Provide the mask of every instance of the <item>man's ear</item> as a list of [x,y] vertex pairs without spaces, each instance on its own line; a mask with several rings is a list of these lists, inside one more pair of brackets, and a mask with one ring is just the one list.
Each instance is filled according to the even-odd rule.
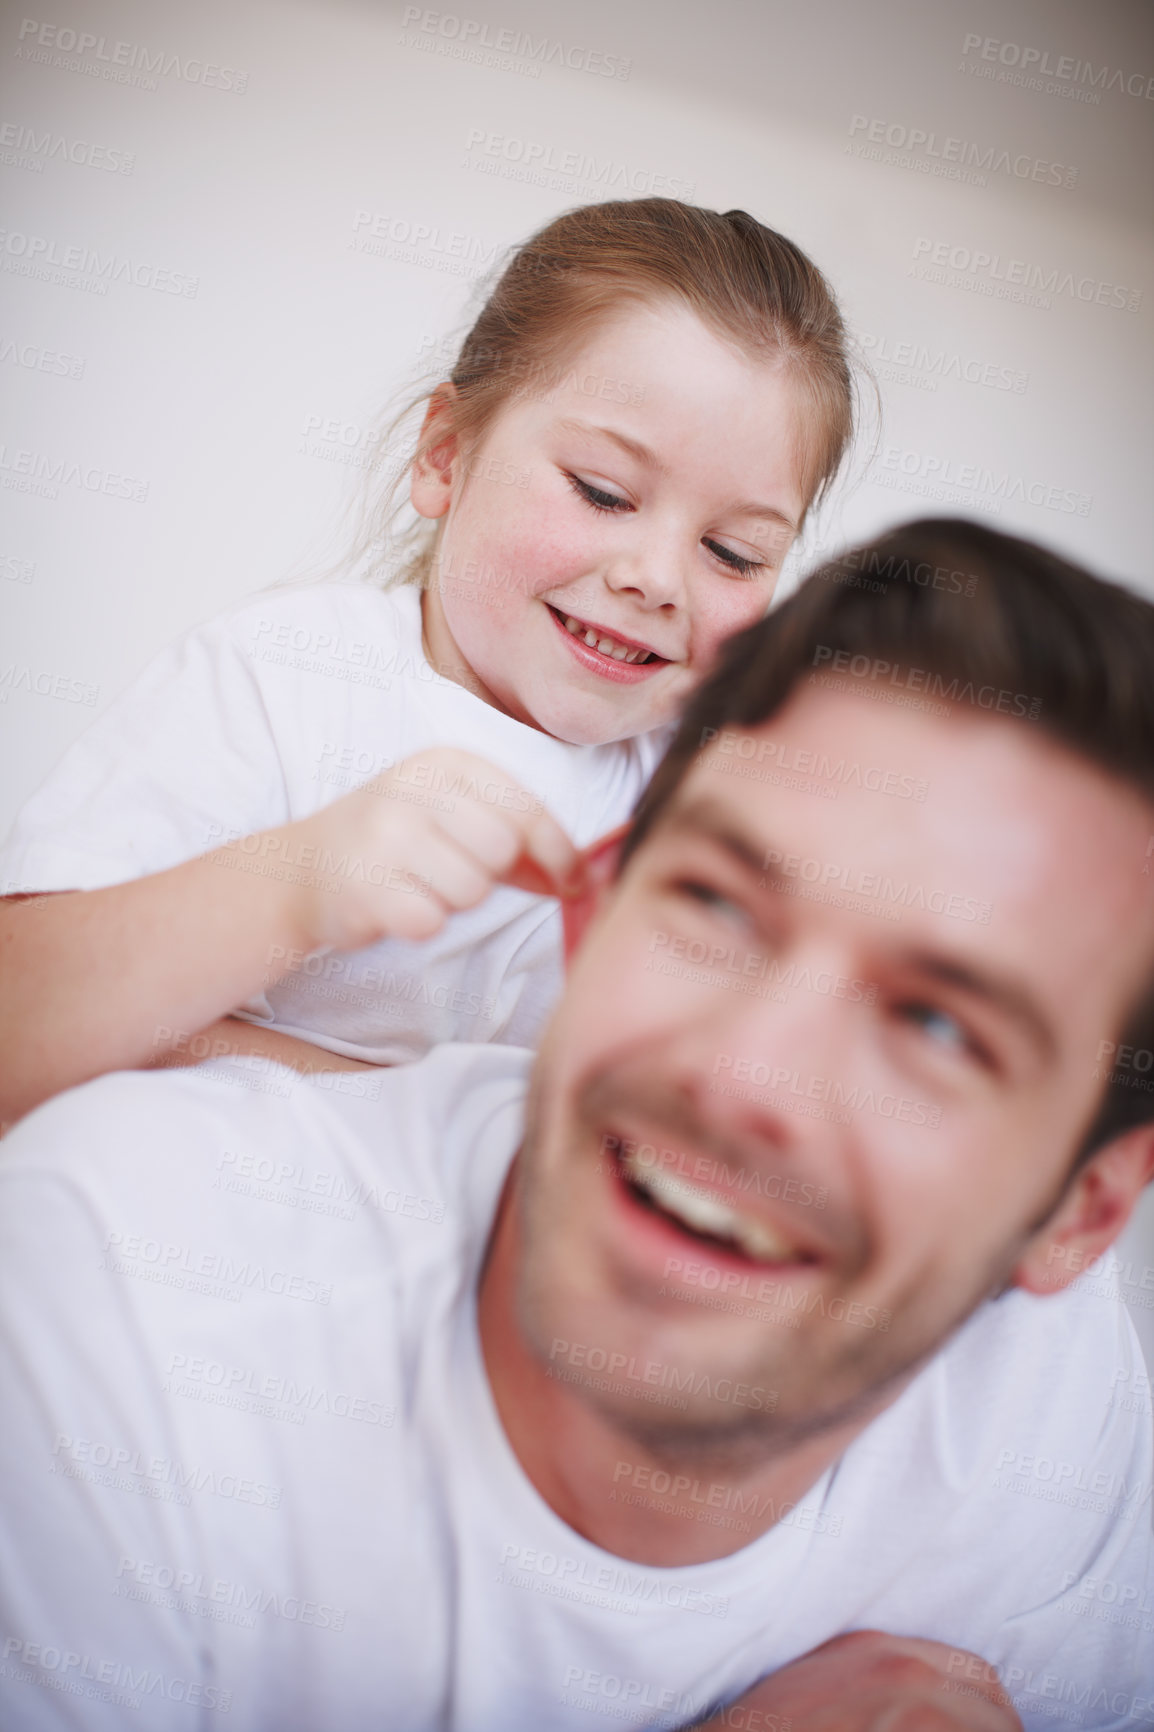
[[566,963],[571,959],[615,876],[620,850],[630,827],[628,823],[608,833],[584,851],[582,859],[585,886],[577,897],[565,899],[562,904],[564,951]]
[[1119,1136],[1094,1154],[1075,1176],[1050,1218],[1029,1241],[1011,1277],[1011,1284],[1037,1295],[1063,1290],[1098,1259],[1123,1231],[1143,1190],[1154,1173],[1154,1123],[1147,1123]]
[[410,474],[410,500],[415,510],[425,518],[436,519],[445,515],[451,503],[454,483],[458,476],[460,451],[453,413],[456,391],[450,382],[435,388],[427,406],[415,460]]

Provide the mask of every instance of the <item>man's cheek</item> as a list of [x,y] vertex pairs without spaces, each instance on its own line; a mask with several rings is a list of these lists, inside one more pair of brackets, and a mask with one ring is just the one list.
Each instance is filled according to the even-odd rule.
[[629,1031],[631,1038],[644,1040],[646,1031],[669,1024],[676,995],[671,993],[668,976],[654,964],[657,960],[644,945],[625,949],[607,950],[599,959],[596,1020],[591,1026],[601,1031],[599,1043],[609,1050],[618,1050],[616,1031]]
[[675,1016],[680,995],[670,988],[676,986],[662,962],[662,927],[652,919],[641,922],[623,916],[619,891],[610,906],[599,911],[570,960],[567,1003],[573,1012],[568,1019],[584,1048],[592,1042],[611,1064],[618,1061],[623,1043],[644,1042],[653,1031],[668,1027]]
[[937,1167],[936,1172],[879,1181],[877,1194],[889,1197],[884,1221],[876,1223],[875,1257],[882,1281],[891,1296],[884,1301],[916,1321],[919,1305],[934,1311],[940,1305],[951,1311],[959,1301],[974,1302],[981,1287],[1001,1288],[1001,1273],[1010,1259],[1006,1250],[1007,1233],[997,1224],[1004,1219],[992,1199],[975,1191],[967,1180],[951,1184],[944,1153],[935,1158],[932,1149],[923,1145],[919,1157],[924,1168]]

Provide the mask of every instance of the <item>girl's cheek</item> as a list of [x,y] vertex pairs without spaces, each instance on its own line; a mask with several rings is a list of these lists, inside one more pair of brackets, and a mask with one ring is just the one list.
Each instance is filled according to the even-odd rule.
[[736,620],[718,625],[702,626],[694,632],[691,642],[690,673],[695,685],[707,677],[713,668],[727,639],[744,625],[753,622]]
[[500,523],[493,525],[485,539],[489,563],[504,570],[507,583],[514,584],[521,594],[531,596],[548,587],[564,571],[567,561],[567,542],[563,530],[540,515],[514,509]]
[[768,610],[772,601],[775,586],[753,580],[743,583],[734,597],[729,611],[731,623],[726,626],[724,633],[725,637],[762,619]]
[[729,579],[731,591],[717,593],[697,604],[692,622],[692,662],[699,679],[712,667],[726,639],[765,616],[773,592],[756,583]]

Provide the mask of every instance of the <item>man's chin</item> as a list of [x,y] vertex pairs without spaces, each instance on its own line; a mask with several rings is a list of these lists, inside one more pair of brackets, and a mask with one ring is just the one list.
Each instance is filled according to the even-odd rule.
[[607,1427],[667,1466],[737,1476],[822,1437],[841,1433],[847,1439],[890,1404],[936,1352],[943,1339],[896,1328],[875,1339],[848,1342],[845,1324],[792,1331],[781,1353],[732,1354],[733,1341],[686,1340],[667,1318],[630,1317],[630,1305],[616,1292],[592,1304],[587,1293],[562,1288],[531,1267],[524,1271],[518,1306],[522,1338],[550,1381],[563,1385],[569,1397],[597,1415]]
[[[876,1280],[861,1281],[860,1258],[844,1258],[831,1296],[832,1273],[803,1269],[797,1281],[812,1289],[804,1309],[757,1317],[717,1310],[659,1280],[660,1254],[634,1255],[634,1237],[604,1219],[613,1202],[586,1182],[604,1114],[590,1110],[577,1116],[583,1136],[560,1124],[546,1137],[539,1075],[526,1129],[521,1254],[516,1290],[520,1334],[549,1380],[564,1386],[568,1396],[656,1456],[682,1462],[765,1460],[826,1434],[852,1434],[891,1402],[1013,1268],[1008,1246],[989,1256],[980,1273],[951,1291],[928,1266],[911,1273],[895,1292],[878,1292]],[[549,1144],[567,1154],[544,1163],[537,1152]]]
[[843,1437],[868,1422],[884,1403],[866,1396],[830,1412],[810,1413],[796,1420],[774,1414],[730,1415],[720,1422],[715,1412],[661,1413],[602,1409],[602,1417],[656,1462],[672,1472],[689,1472],[718,1481],[742,1481],[821,1438]]

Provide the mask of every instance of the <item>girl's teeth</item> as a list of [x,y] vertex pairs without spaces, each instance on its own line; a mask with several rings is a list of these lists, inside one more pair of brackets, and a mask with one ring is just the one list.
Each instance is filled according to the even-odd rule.
[[630,649],[608,637],[600,637],[572,616],[562,616],[565,627],[570,633],[579,637],[590,647],[595,648],[614,659],[632,664],[649,654],[641,649]]

